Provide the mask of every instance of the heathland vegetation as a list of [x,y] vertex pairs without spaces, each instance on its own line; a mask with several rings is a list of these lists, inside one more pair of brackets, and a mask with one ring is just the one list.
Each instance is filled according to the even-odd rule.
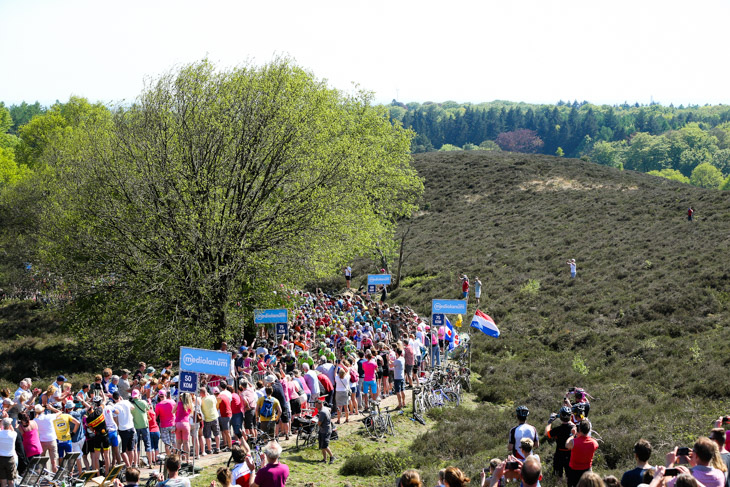
[[[401,448],[396,457],[423,471],[430,484],[439,466],[455,463],[475,479],[491,457],[504,457],[515,405],[529,405],[531,422],[541,429],[569,386],[583,387],[594,397],[590,418],[603,440],[594,464],[600,473],[616,473],[632,465],[632,444],[641,436],[655,444],[654,464],[673,446],[689,446],[726,409],[730,391],[726,368],[730,362],[730,270],[727,263],[730,207],[726,194],[622,168],[700,179],[698,172],[706,163],[726,177],[728,111],[722,107],[594,107],[567,103],[547,109],[505,104],[496,111],[524,120],[472,138],[437,139],[406,118],[430,110],[447,110],[442,126],[495,112],[455,106],[392,107],[390,116],[417,130],[413,141],[365,97],[352,99],[324,89],[311,76],[283,63],[258,71],[213,76],[203,63],[149,87],[138,105],[113,109],[74,98],[29,119],[38,107],[25,106],[25,126],[0,108],[0,230],[3,239],[0,285],[5,291],[36,289],[56,307],[12,301],[2,307],[3,343],[0,353],[2,379],[16,381],[27,373],[48,377],[54,370],[75,371],[101,367],[87,360],[108,349],[104,365],[127,366],[132,358],[168,355],[178,339],[208,345],[219,324],[210,308],[224,303],[224,334],[239,331],[255,305],[278,305],[272,291],[284,281],[300,282],[314,274],[311,284],[339,290],[342,278],[325,279],[350,256],[376,248],[377,264],[365,256],[353,266],[358,277],[382,267],[402,268],[402,278],[391,294],[391,302],[410,305],[426,316],[432,298],[457,298],[460,272],[483,281],[482,308],[494,318],[503,335],[495,340],[473,333],[472,367],[482,377],[475,389],[478,407],[435,412],[434,428]],[[244,204],[234,218],[215,212],[237,202],[225,198],[233,169],[216,158],[217,133],[235,139],[227,122],[268,122],[273,130],[253,133],[257,146],[237,145],[250,167],[278,160],[286,192],[273,187],[252,215]],[[261,85],[280,87],[299,108],[256,97],[263,112],[235,112],[235,96],[259,93]],[[427,146],[424,134],[433,146],[493,149],[500,142],[565,156],[580,156],[602,164],[548,155],[486,150],[443,151],[409,154]],[[299,117],[306,134],[284,154],[267,151],[301,131],[278,131],[287,117]],[[275,234],[259,234],[258,217],[274,221],[281,210],[286,218]],[[110,345],[103,337],[142,337],[137,344]],[[265,174],[253,173],[251,191],[266,191]],[[229,224],[251,216],[250,232],[241,234]],[[538,451],[549,471],[553,448],[545,443]],[[577,279],[571,280],[565,261],[573,257],[578,263]],[[541,141],[520,139],[519,130],[534,131]],[[332,161],[344,164],[345,173],[328,174]],[[190,151],[180,140],[194,140],[200,150]],[[690,205],[696,210],[694,223],[685,218]],[[317,159],[300,157],[319,146]],[[539,125],[525,126],[530,110]],[[596,134],[572,130],[594,125]],[[169,138],[157,139],[163,127],[171,130]],[[331,144],[333,129],[345,142]],[[213,97],[231,87],[230,98]],[[183,121],[175,117],[184,112],[194,118]],[[177,177],[163,177],[171,166]],[[542,126],[558,138],[544,137]]]

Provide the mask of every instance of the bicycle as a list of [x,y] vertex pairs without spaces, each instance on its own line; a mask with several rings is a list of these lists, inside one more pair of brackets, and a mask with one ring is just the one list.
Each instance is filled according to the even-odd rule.
[[304,417],[295,418],[299,420],[299,426],[297,434],[295,448],[296,446],[297,451],[303,448],[314,446],[317,441],[319,430],[318,422],[314,418]]
[[[248,438],[247,442],[250,448],[252,458],[254,463],[255,469],[259,469],[265,463],[263,451],[264,447],[273,439],[270,435],[256,428],[256,438]],[[232,468],[235,464],[232,453],[227,463],[227,468]]]

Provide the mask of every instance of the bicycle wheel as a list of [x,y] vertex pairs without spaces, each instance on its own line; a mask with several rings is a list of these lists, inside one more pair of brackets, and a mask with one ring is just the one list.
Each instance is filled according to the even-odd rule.
[[460,405],[460,395],[457,393],[453,391],[446,391],[444,394],[450,405],[456,406]]
[[389,415],[386,417],[387,423],[387,429],[389,432],[391,436],[395,436],[394,424],[393,423],[392,419]]
[[377,437],[376,432],[375,422],[372,416],[367,416],[369,417],[364,418],[363,422],[370,437]]
[[227,466],[230,470],[235,464],[233,460],[233,455],[231,455],[227,463]]
[[413,418],[421,424],[425,426],[426,424],[426,423],[423,417],[419,414],[418,413],[414,413]]
[[304,428],[300,428],[299,432],[297,434],[296,440],[295,447],[297,451],[307,446],[307,442],[309,434],[310,433],[304,432]]
[[154,476],[147,480],[146,484],[145,482],[145,487],[154,487],[157,485],[158,481],[157,477]]

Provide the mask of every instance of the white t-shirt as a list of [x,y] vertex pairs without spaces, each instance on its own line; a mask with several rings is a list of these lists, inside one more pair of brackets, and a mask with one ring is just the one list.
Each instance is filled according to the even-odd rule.
[[394,380],[403,380],[404,376],[405,360],[403,356],[395,358],[394,365]]
[[245,460],[243,463],[237,464],[234,467],[232,471],[232,480],[231,485],[235,486],[239,478],[251,473],[251,471]]
[[115,404],[114,411],[118,419],[118,430],[123,431],[134,429],[134,425],[133,418],[131,412],[131,403],[126,400],[122,400]]
[[16,454],[15,449],[15,443],[17,435],[16,431],[10,430],[0,430],[0,456],[5,457],[15,457]]
[[338,373],[335,379],[335,390],[338,392],[349,392],[351,386],[349,378],[349,373],[346,373],[344,378],[341,378]]
[[107,427],[107,431],[112,432],[118,430],[117,425],[114,420],[114,411],[115,407],[112,405],[106,405],[104,408],[104,412],[105,422]]
[[513,444],[519,459],[524,459],[525,457],[520,447],[521,439],[526,438],[532,439],[534,443],[538,443],[538,437],[536,428],[526,423],[523,423],[513,428],[510,432],[510,436],[509,443]]
[[57,417],[57,414],[42,414],[34,418],[38,426],[38,432],[40,441],[44,442],[52,441],[56,441],[57,438],[53,422]]

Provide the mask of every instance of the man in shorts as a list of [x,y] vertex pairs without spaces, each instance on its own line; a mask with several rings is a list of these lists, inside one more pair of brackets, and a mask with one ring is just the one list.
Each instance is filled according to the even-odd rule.
[[111,456],[114,463],[115,464],[123,463],[119,445],[119,441],[118,428],[114,420],[114,410],[115,406],[114,401],[114,394],[112,394],[112,401],[106,404],[104,407],[105,420],[107,425],[107,434],[111,449]]
[[132,467],[137,465],[136,444],[136,437],[130,402],[122,399],[118,392],[112,395],[115,402],[113,413],[117,418],[119,443],[121,443],[122,457],[127,467]]
[[165,446],[165,452],[167,456],[171,453],[170,446],[176,446],[175,427],[175,412],[177,405],[169,396],[165,391],[158,391],[158,401],[155,410],[157,417],[157,421],[160,428],[160,438]]
[[[220,448],[220,426],[218,420],[219,416],[217,406],[217,401],[215,396],[208,393],[207,388],[203,387],[200,391],[201,401],[201,410],[203,417],[203,434],[206,444],[206,453],[218,453]],[[215,438],[215,449],[213,449],[213,438]]]
[[271,385],[267,385],[265,388],[265,396],[258,398],[256,409],[256,416],[258,417],[260,429],[272,437],[274,435],[277,422],[282,413],[282,408],[277,399],[273,395],[273,389]]
[[[74,408],[73,402],[65,402],[64,412],[58,414],[53,422],[56,434],[59,457],[62,458],[67,454],[72,453],[72,433],[80,428],[80,423],[68,413]],[[57,404],[58,409],[60,409],[61,405]]]
[[363,381],[364,406],[366,410],[368,407],[369,400],[376,400],[378,389],[376,381],[376,374],[378,370],[378,365],[373,358],[372,353],[369,348],[365,353],[365,360],[362,364],[364,374]]
[[406,407],[405,400],[404,384],[405,362],[402,349],[398,348],[395,352],[396,356],[393,369],[394,377],[393,391],[396,395],[398,400],[398,405],[396,409],[397,411]]
[[9,485],[11,487],[13,486],[17,475],[15,460],[16,460],[15,445],[17,434],[13,428],[11,418],[6,417],[2,419],[0,427],[0,483],[3,486]]
[[329,408],[324,405],[324,396],[320,396],[317,401],[318,417],[318,424],[319,428],[318,435],[318,446],[323,455],[323,463],[327,462],[327,456],[329,453],[329,462],[330,464],[334,463],[335,458],[329,446],[332,431],[331,416],[331,412]]
[[94,470],[99,470],[99,454],[103,456],[104,463],[107,467],[111,465],[109,451],[110,447],[107,432],[107,427],[104,413],[102,405],[102,398],[99,396],[93,398],[93,403],[88,411],[87,420],[87,429],[86,433],[89,445],[89,449],[92,453],[92,461]]

